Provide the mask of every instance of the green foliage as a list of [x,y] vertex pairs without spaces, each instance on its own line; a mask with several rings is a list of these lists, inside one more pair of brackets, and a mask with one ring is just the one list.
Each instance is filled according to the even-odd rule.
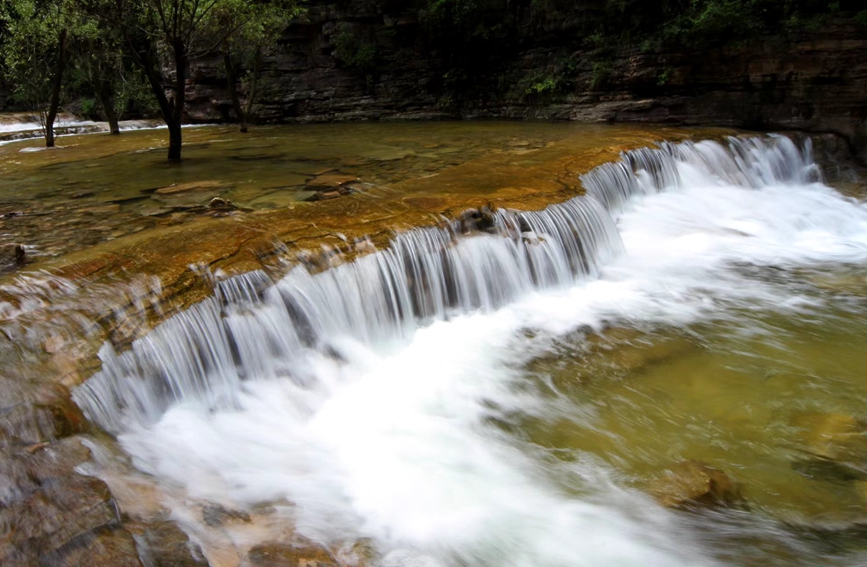
[[576,80],[579,74],[579,62],[574,55],[549,56],[549,63],[544,69],[540,69],[521,78],[517,83],[517,94],[522,98],[527,98],[538,101],[551,98],[555,96],[567,93],[576,86]]
[[89,118],[93,118],[96,114],[95,110],[97,105],[95,100],[91,98],[85,97],[80,100],[81,114],[85,117]]
[[366,75],[372,73],[375,69],[378,57],[378,51],[376,43],[369,37],[365,36],[359,29],[342,28],[336,33],[334,38],[335,50],[334,55],[347,67]]
[[5,70],[5,81],[14,85],[13,97],[21,104],[39,112],[47,145],[54,145],[53,122],[64,95],[63,77],[70,63],[72,47],[75,43],[95,33],[97,29],[96,22],[81,11],[73,0],[0,0],[0,25],[4,30],[0,51],[0,60]]
[[290,22],[303,13],[303,9],[297,0],[271,0],[263,1],[227,0],[219,0],[214,3],[214,10],[203,22],[203,28],[212,39],[222,37],[223,48],[230,47],[234,53],[248,56],[258,49],[275,44]]
[[547,76],[533,83],[525,89],[525,93],[531,95],[537,95],[541,94],[552,93],[556,91],[558,87],[558,83],[556,78],[552,76]]
[[855,23],[859,24],[859,25],[867,27],[867,10],[863,10],[855,15],[853,19],[854,19]]
[[665,86],[669,82],[671,75],[671,68],[665,67],[660,73],[657,79],[657,86]]
[[591,81],[589,86],[593,89],[599,89],[605,86],[609,82],[613,69],[612,65],[610,61],[598,61],[593,64]]
[[665,39],[688,45],[705,46],[721,40],[739,39],[752,36],[761,29],[761,21],[758,16],[755,0],[692,0],[687,10],[680,15],[665,24],[662,34]]
[[160,110],[147,82],[139,68],[127,66],[115,84],[114,101],[115,111],[119,117],[126,115],[145,117],[158,117]]

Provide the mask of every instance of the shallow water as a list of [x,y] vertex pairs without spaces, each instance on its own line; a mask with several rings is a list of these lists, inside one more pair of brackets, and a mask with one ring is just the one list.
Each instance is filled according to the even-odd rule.
[[[222,283],[218,297],[174,318],[122,354],[105,345],[103,370],[75,393],[90,418],[116,434],[137,468],[159,483],[173,514],[219,565],[230,548],[242,557],[249,546],[284,536],[286,528],[333,549],[361,541],[381,565],[861,565],[867,556],[867,440],[865,436],[867,271],[867,205],[819,183],[809,153],[778,137],[761,143],[736,142],[729,154],[712,142],[669,148],[668,154],[633,153],[628,170],[601,169],[581,206],[552,208],[542,215],[500,215],[498,234],[449,235],[446,228],[400,236],[392,249],[314,276],[299,268],[272,286],[261,274]],[[654,486],[684,460],[699,461],[723,471],[739,485],[741,498],[725,506],[667,510],[653,500]],[[201,509],[209,502],[250,512],[253,524],[223,526],[219,535],[203,524]],[[602,202],[615,215],[618,237],[612,238]],[[103,462],[105,477],[124,477]]]
[[[157,128],[126,132],[116,137],[100,134],[60,137],[56,149],[46,150],[38,139],[0,145],[0,244],[15,243],[26,245],[31,258],[43,261],[125,236],[189,222],[215,213],[206,207],[214,197],[227,198],[244,211],[322,208],[322,203],[303,202],[317,194],[310,184],[318,175],[333,174],[359,179],[350,185],[362,207],[383,207],[415,194],[419,205],[448,208],[450,194],[483,194],[510,187],[519,195],[537,186],[575,187],[574,176],[565,176],[564,158],[618,144],[650,143],[667,135],[684,136],[682,131],[657,127],[606,126],[567,124],[480,122],[313,125],[255,127],[246,136],[229,127],[191,127],[184,129],[184,162],[175,165],[165,160],[166,131]],[[157,192],[173,185],[191,185],[190,189],[174,193]]]

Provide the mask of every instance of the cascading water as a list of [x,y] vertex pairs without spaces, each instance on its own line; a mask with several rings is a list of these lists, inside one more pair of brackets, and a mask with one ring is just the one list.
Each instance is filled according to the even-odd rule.
[[[248,506],[262,502],[291,502],[286,514],[299,532],[320,542],[372,538],[386,565],[664,565],[713,563],[674,516],[613,481],[609,471],[592,460],[554,466],[536,451],[486,424],[486,419],[517,409],[545,412],[543,401],[517,388],[521,365],[547,344],[544,338],[605,321],[639,318],[683,324],[704,316],[723,316],[725,303],[734,299],[797,308],[797,298],[780,303],[765,282],[746,282],[731,264],[867,260],[867,210],[821,185],[808,145],[801,150],[785,136],[676,144],[628,152],[620,162],[604,165],[581,177],[587,194],[538,212],[496,211],[470,227],[465,221],[396,235],[390,247],[316,274],[299,265],[276,283],[259,271],[220,282],[213,297],[168,320],[120,354],[106,344],[100,352],[104,367],[73,394],[90,419],[117,436],[141,469],[185,488],[190,497]],[[749,208],[769,199],[771,213]]]

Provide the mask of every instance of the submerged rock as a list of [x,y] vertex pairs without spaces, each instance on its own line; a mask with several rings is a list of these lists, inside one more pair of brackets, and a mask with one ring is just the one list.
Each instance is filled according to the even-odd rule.
[[836,460],[864,460],[867,456],[867,422],[849,415],[836,413],[810,413],[797,415],[792,419],[792,424],[802,430],[801,437],[807,451],[819,457]]
[[730,506],[736,504],[742,500],[738,485],[725,473],[704,463],[697,461],[688,460],[679,463],[666,472],[664,476],[653,482],[651,486],[651,492],[662,505],[671,508],[682,508],[698,506]]
[[338,173],[329,173],[317,176],[307,182],[307,187],[308,186],[317,190],[321,190],[333,188],[337,188],[350,183],[359,181],[359,178],[353,175],[342,174]]
[[304,200],[308,202],[322,201],[336,198],[342,196],[352,194],[352,189],[348,186],[340,186],[340,187],[333,189],[323,191],[319,190],[314,193],[305,199]]
[[839,481],[850,481],[867,480],[867,422],[849,415],[836,413],[807,413],[796,415],[791,424],[801,429],[800,437],[807,457],[793,461],[792,468],[802,475],[816,480]]

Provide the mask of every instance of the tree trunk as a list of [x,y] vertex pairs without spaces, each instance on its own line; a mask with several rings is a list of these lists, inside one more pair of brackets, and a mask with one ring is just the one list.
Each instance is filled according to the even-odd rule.
[[169,136],[169,142],[168,159],[172,161],[181,161],[182,135],[181,123],[173,121],[174,122],[168,124]]
[[67,29],[62,29],[58,41],[58,60],[51,87],[51,96],[45,122],[45,131],[46,147],[55,147],[54,122],[58,113],[62,84],[62,80],[66,62],[66,47]]
[[253,119],[253,106],[258,93],[258,85],[260,72],[263,58],[261,47],[257,47],[254,57],[254,67],[251,74],[250,83],[246,106],[244,111],[245,117],[245,121],[249,121]]
[[241,133],[248,133],[247,121],[245,112],[241,105],[236,83],[235,69],[233,59],[229,47],[224,46],[223,52],[225,69],[227,81],[227,87],[238,120]]
[[94,89],[97,97],[109,124],[111,135],[117,135],[120,133],[118,116],[114,107],[114,103],[112,93],[111,82],[104,79],[100,79]]
[[181,160],[182,136],[182,132],[181,128],[185,103],[185,91],[188,62],[188,57],[185,45],[182,38],[176,38],[174,42],[174,51],[176,71],[175,91],[172,112],[172,119],[170,124],[168,124],[170,135],[170,141],[168,155],[168,160],[177,161]]
[[145,40],[137,44],[124,29],[123,33],[135,61],[144,71],[160,109],[163,118],[169,130],[170,136],[168,160],[180,160],[182,139],[179,117],[176,121],[174,109],[167,96],[162,81],[162,77],[150,41]]

